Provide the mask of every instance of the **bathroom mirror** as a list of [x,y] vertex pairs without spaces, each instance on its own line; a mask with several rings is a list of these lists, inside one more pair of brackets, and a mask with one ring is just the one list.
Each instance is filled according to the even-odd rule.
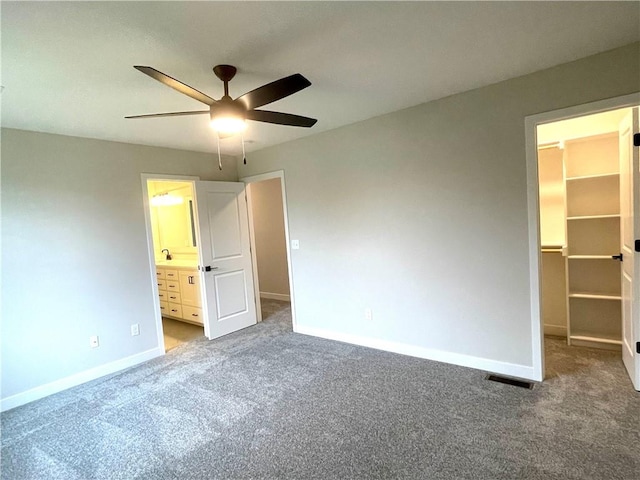
[[182,184],[179,188],[175,188],[175,181],[171,184],[166,184],[164,189],[162,185],[157,186],[150,200],[151,207],[152,225],[154,236],[154,245],[156,250],[167,249],[172,253],[197,254],[196,250],[193,197],[190,184]]

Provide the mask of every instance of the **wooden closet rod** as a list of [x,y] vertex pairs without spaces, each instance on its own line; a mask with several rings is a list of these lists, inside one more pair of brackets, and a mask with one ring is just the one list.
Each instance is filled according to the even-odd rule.
[[564,142],[562,141],[557,141],[555,142],[546,143],[542,144],[539,144],[538,147],[539,150],[544,149],[555,148],[564,149]]

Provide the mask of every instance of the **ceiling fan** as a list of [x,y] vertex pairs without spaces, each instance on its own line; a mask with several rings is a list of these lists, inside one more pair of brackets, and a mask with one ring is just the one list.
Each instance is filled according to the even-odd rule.
[[298,73],[280,79],[257,88],[233,100],[229,95],[228,84],[233,78],[237,71],[236,67],[229,65],[218,65],[213,68],[213,72],[224,83],[224,95],[221,99],[217,100],[149,66],[134,66],[134,68],[156,80],[186,95],[207,105],[209,110],[162,113],[130,116],[124,117],[130,119],[209,114],[212,127],[221,135],[228,136],[238,133],[245,128],[245,120],[250,120],[275,124],[303,127],[311,127],[318,121],[312,118],[285,113],[263,110],[257,110],[257,108],[279,100],[295,93],[311,85],[309,81],[302,75]]

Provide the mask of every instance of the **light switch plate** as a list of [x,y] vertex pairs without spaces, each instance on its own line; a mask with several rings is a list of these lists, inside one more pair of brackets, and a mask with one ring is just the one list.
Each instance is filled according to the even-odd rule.
[[291,241],[292,249],[296,249],[296,250],[300,248],[299,242],[300,241],[296,239]]

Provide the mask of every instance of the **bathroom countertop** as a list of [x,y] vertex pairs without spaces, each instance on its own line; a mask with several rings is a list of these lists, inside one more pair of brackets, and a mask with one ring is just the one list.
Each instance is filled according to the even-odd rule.
[[195,260],[185,260],[177,259],[175,260],[163,260],[155,262],[156,266],[163,267],[188,268],[197,268],[199,263]]

